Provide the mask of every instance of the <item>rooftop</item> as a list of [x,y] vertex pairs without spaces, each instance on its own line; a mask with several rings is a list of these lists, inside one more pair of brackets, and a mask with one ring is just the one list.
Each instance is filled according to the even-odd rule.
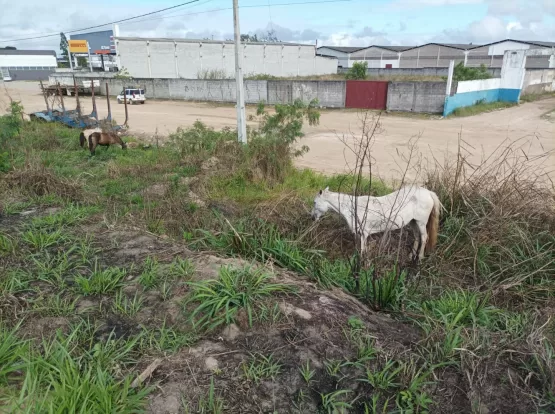
[[56,54],[54,50],[22,50],[4,49],[0,49],[0,55],[49,55],[56,56]]
[[499,41],[486,44],[477,44],[445,43],[433,42],[417,46],[395,46],[373,45],[362,47],[350,47],[324,46],[320,47],[317,49],[326,48],[346,53],[351,53],[373,47],[389,50],[397,52],[402,52],[407,50],[429,45],[435,45],[453,48],[461,50],[469,50],[483,46],[491,45],[509,41],[550,48],[555,46],[555,42],[539,41],[529,41],[510,39],[504,39]]

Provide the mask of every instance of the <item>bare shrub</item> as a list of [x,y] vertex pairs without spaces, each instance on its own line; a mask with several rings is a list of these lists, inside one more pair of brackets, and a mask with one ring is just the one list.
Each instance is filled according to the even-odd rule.
[[69,201],[79,201],[83,199],[82,186],[77,181],[65,179],[58,176],[51,170],[43,165],[39,160],[31,158],[27,162],[23,168],[14,170],[2,177],[8,189],[16,189],[30,196],[36,196],[55,195]]

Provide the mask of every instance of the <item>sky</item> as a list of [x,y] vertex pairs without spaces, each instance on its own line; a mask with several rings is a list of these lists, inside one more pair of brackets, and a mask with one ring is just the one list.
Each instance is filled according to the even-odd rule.
[[[418,45],[430,42],[469,43],[478,44],[508,39],[555,41],[555,0],[239,0],[241,33],[264,35],[271,29],[280,41],[342,46],[395,45]],[[20,49],[49,49],[59,51],[60,31],[66,32],[130,17],[182,3],[187,0],[75,0],[64,2],[46,2],[42,0],[0,0],[0,47],[14,46]],[[232,0],[200,0],[194,3],[161,13],[120,24],[120,36],[232,39],[233,32]],[[15,41],[19,39],[50,34],[54,36],[40,39]],[[112,26],[106,26],[95,30],[107,30]]]

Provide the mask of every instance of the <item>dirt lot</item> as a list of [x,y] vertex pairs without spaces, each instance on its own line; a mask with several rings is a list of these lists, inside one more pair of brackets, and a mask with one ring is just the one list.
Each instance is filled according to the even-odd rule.
[[[422,154],[424,163],[434,158],[442,162],[445,153],[455,153],[460,135],[464,141],[466,150],[470,152],[472,162],[479,162],[484,155],[489,155],[499,147],[518,140],[530,155],[534,156],[551,150],[551,157],[540,160],[546,168],[555,165],[555,124],[553,116],[544,116],[555,110],[555,98],[529,103],[512,108],[467,118],[440,119],[436,117],[427,118],[388,114],[381,116],[382,132],[377,135],[373,151],[378,172],[385,179],[398,177],[404,164],[402,154],[407,154],[409,140],[418,136],[418,149]],[[353,156],[341,141],[341,137],[347,138],[347,142],[352,142],[351,134],[361,134],[361,112],[350,110],[323,110],[320,125],[306,128],[306,137],[303,143],[309,146],[310,150],[303,158],[298,160],[298,165],[311,168],[326,173],[339,173],[345,171],[346,165],[353,163]],[[235,125],[235,108],[230,105],[215,106],[211,104],[195,103],[179,101],[148,101],[145,105],[129,106],[129,123],[132,130],[139,133],[166,135],[180,126],[191,126],[197,119],[217,129]],[[13,98],[22,102],[27,112],[44,109],[44,101],[35,82],[13,82],[0,89],[0,110],[4,110],[8,101],[8,94]],[[112,100],[113,117],[121,123],[124,119],[124,107]],[[100,116],[105,116],[107,112],[105,99],[100,99],[97,103]],[[92,105],[88,97],[81,101],[85,111],[90,111]],[[74,107],[74,100],[68,97],[66,101],[68,107]],[[255,109],[250,107],[247,114],[254,114]],[[415,177],[414,170],[410,175]]]

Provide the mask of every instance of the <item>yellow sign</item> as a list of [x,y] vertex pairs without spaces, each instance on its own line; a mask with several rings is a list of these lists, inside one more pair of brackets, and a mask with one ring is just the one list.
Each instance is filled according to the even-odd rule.
[[72,53],[89,53],[87,41],[85,40],[69,40],[68,42],[69,48],[69,52]]

